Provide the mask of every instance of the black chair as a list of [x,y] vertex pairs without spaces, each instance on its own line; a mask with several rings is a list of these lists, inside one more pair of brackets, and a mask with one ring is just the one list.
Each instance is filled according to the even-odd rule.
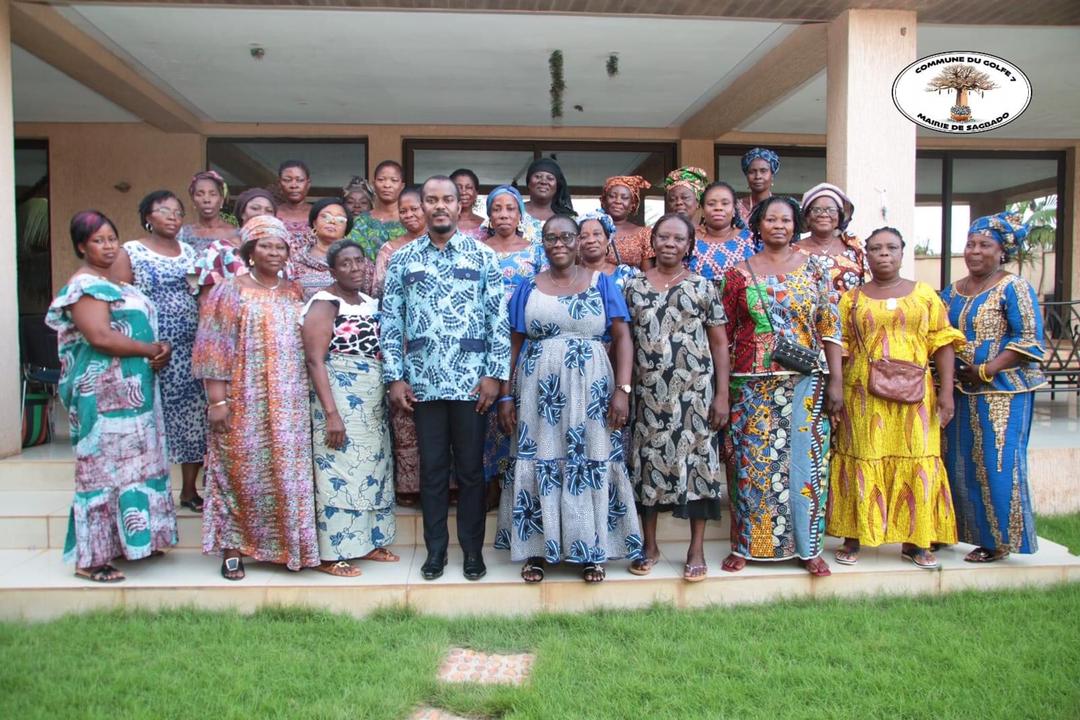
[[[61,368],[58,353],[57,332],[45,325],[43,314],[20,314],[20,323],[19,327],[22,374],[21,408],[25,417],[27,392],[34,386],[40,387],[52,398],[56,397]],[[48,442],[52,439],[53,420],[50,412],[48,427]]]

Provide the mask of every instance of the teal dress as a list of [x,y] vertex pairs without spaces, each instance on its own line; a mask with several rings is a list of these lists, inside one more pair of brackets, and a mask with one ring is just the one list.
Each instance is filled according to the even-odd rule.
[[400,222],[396,221],[383,222],[371,216],[369,211],[355,216],[353,226],[347,238],[361,247],[368,258],[372,261],[376,259],[379,249],[386,243],[406,234],[406,229]]
[[94,349],[74,324],[69,309],[85,295],[108,303],[112,328],[137,341],[152,343],[158,339],[156,310],[148,298],[133,285],[115,283],[90,274],[78,274],[63,287],[49,309],[45,323],[57,331],[61,369],[59,396],[68,413],[75,456],[75,495],[70,514],[63,558],[81,568],[97,567],[120,557],[135,561],[177,543],[177,528],[165,446],[165,430],[156,376],[146,357],[113,357]]

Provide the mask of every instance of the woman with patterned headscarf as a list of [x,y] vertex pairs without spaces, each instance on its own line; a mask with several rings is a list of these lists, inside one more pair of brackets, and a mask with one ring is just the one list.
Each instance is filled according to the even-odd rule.
[[942,292],[951,324],[965,334],[968,344],[957,356],[955,417],[945,431],[945,461],[956,511],[959,541],[978,546],[964,558],[967,562],[984,563],[1003,559],[1011,553],[1034,553],[1038,548],[1027,478],[1027,448],[1034,408],[1034,390],[1046,383],[1040,367],[1043,356],[1043,323],[1035,289],[1024,279],[1001,268],[1022,249],[1028,231],[1019,214],[1003,213],[977,218],[970,227],[963,257],[969,274]]
[[664,182],[665,192],[665,213],[676,212],[683,215],[696,225],[699,221],[698,213],[702,195],[709,183],[708,173],[704,169],[688,166],[684,166],[673,171],[667,175]]
[[839,187],[828,183],[821,183],[803,193],[801,204],[804,224],[809,233],[797,240],[795,247],[807,254],[816,258],[821,266],[828,270],[832,284],[838,296],[855,287],[863,285],[868,271],[866,255],[862,242],[855,236],[846,232],[854,211],[853,203]]
[[607,260],[614,265],[626,265],[637,268],[651,263],[650,258],[652,254],[649,229],[637,224],[631,220],[640,206],[642,190],[650,188],[651,184],[640,176],[614,176],[606,180],[600,197],[601,207],[614,223],[615,231],[610,237],[610,243],[607,249]]
[[209,170],[196,173],[189,182],[188,191],[192,205],[197,214],[194,222],[183,225],[175,238],[181,242],[187,243],[200,255],[215,241],[236,237],[235,218],[223,213],[223,206],[228,197],[228,187],[223,177],[217,171]]
[[755,207],[762,201],[771,196],[774,177],[781,165],[779,155],[770,149],[755,147],[746,153],[741,160],[741,170],[746,177],[750,195],[739,201],[739,211],[742,218],[749,218]]
[[193,372],[205,384],[208,403],[207,417],[210,433],[203,526],[203,553],[224,555],[221,574],[230,581],[244,578],[243,556],[287,566],[292,571],[321,564],[316,536],[307,374],[300,332],[302,297],[299,286],[279,276],[288,259],[290,234],[283,222],[272,216],[256,216],[243,226],[240,254],[248,268],[247,274],[235,276],[214,286],[202,308],[193,356]]

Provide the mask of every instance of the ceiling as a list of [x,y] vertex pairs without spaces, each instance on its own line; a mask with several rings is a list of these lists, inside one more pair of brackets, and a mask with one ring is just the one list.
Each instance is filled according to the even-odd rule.
[[12,45],[13,107],[15,121],[25,122],[52,122],[61,121],[84,122],[137,122],[138,118],[19,47]]
[[[1080,138],[1080,73],[1062,70],[1080,65],[1080,27],[988,27],[919,25],[917,32],[917,56],[922,57],[936,53],[968,49],[985,49],[1014,63],[1024,71],[1033,86],[1032,101],[1023,116],[1004,127],[990,132],[986,136],[1006,138]],[[822,72],[786,98],[740,128],[745,132],[825,134],[826,130],[826,74]],[[920,128],[919,135],[935,136],[933,131]]]

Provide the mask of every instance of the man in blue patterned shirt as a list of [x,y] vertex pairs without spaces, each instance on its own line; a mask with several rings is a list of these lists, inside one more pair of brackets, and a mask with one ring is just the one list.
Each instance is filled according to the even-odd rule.
[[456,230],[460,210],[457,186],[446,176],[433,176],[423,184],[422,201],[428,232],[395,252],[387,270],[381,313],[380,341],[390,402],[396,407],[414,413],[420,457],[420,491],[427,558],[420,571],[426,580],[442,576],[449,540],[447,524],[451,460],[458,487],[457,539],[464,552],[464,577],[476,581],[487,573],[481,553],[485,530],[486,498],[483,471],[483,449],[486,413],[497,398],[501,382],[509,377],[509,321],[499,263],[493,250]]

